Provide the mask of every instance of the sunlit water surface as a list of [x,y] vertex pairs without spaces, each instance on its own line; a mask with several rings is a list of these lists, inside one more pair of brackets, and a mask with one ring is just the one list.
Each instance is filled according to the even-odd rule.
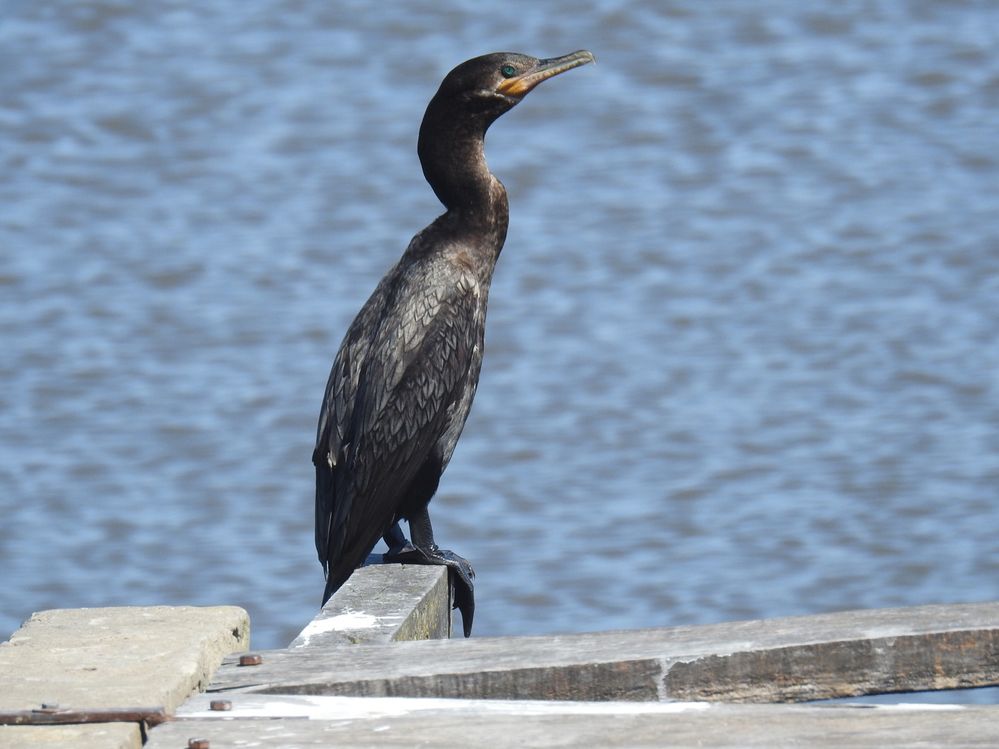
[[472,417],[432,507],[438,539],[473,561],[478,574],[476,634],[497,635],[661,626],[872,607],[999,599],[999,66],[999,6],[975,3],[621,3],[416,3],[400,9],[341,2],[121,2],[6,3],[0,31],[0,638],[39,609],[143,603],[242,605],[252,616],[255,647],[283,647],[314,614],[323,586],[312,540],[312,447],[315,421],[330,362],[349,320],[412,235],[441,210],[420,172],[414,141],[422,111],[445,71],[464,58],[500,48],[548,56],[588,47],[599,61],[546,84],[490,130],[486,153],[511,194],[512,228],[493,284],[484,370]]

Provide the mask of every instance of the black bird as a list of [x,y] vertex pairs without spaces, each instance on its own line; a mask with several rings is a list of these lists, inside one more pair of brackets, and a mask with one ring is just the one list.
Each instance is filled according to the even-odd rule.
[[[465,636],[470,634],[474,611],[473,570],[466,560],[436,545],[427,508],[465,424],[476,389],[482,361],[486,307],[492,274],[508,230],[508,203],[505,188],[489,171],[482,146],[487,128],[545,79],[594,60],[590,52],[580,51],[556,59],[539,59],[517,53],[493,53],[464,62],[449,73],[428,106],[420,129],[418,151],[425,177],[447,211],[413,238],[399,262],[386,274],[350,326],[333,363],[322,404],[313,459],[316,470],[316,546],[326,577],[324,604],[364,560],[381,537],[390,546],[384,561],[448,565],[457,609],[461,609]],[[409,522],[412,542],[407,541],[399,525],[401,518]]]

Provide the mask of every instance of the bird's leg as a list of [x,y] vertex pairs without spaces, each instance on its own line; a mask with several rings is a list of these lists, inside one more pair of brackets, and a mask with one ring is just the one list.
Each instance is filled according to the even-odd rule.
[[[409,564],[443,565],[449,567],[449,582],[453,592],[454,608],[461,610],[464,633],[466,637],[470,635],[474,613],[474,571],[468,561],[448,550],[441,550],[434,541],[433,532],[428,510],[424,508],[409,518],[412,543],[405,542],[405,538],[397,524],[385,534],[385,540],[390,544],[390,551],[384,557],[385,561]],[[395,530],[405,545],[397,550],[391,547],[397,539]]]
[[403,532],[398,522],[395,522],[383,535],[383,539],[388,547],[388,552],[384,555],[386,561],[398,561],[394,557],[413,551],[414,548]]
[[444,564],[449,567],[449,582],[453,592],[454,607],[461,611],[465,638],[470,636],[474,611],[474,586],[472,582],[474,571],[468,561],[448,550],[440,550],[434,540],[432,526],[429,515],[428,508],[424,507],[421,511],[410,517],[409,522],[414,546],[433,561],[429,563]]

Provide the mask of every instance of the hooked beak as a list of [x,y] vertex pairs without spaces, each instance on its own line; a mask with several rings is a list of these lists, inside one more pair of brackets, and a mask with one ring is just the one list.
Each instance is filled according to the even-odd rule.
[[522,97],[543,81],[571,69],[588,63],[595,62],[595,58],[589,51],[580,50],[561,57],[540,60],[535,67],[523,74],[503,80],[497,88],[498,92],[507,96]]

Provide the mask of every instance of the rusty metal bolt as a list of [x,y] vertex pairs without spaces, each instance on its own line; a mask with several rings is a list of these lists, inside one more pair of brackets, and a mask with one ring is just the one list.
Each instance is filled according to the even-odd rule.
[[210,749],[210,742],[208,739],[192,738],[188,742],[188,749]]
[[212,700],[210,703],[210,709],[213,711],[228,711],[232,709],[232,702],[229,700]]
[[262,664],[262,656],[258,654],[249,654],[240,656],[239,661],[239,666],[254,666]]

